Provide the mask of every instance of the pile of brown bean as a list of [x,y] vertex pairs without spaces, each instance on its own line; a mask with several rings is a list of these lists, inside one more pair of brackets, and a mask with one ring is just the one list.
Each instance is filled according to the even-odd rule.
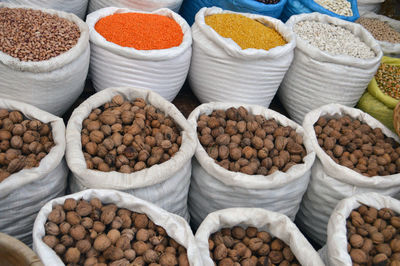
[[391,209],[385,208],[378,210],[375,208],[362,205],[360,207],[352,211],[346,222],[348,244],[347,249],[352,259],[353,265],[386,265],[395,266],[400,265],[400,218],[398,214],[394,213]]
[[51,126],[36,120],[32,120],[25,118],[21,112],[17,111],[9,111],[5,109],[0,109],[0,183],[9,176],[23,169],[27,169],[39,166],[40,161],[46,156],[54,145],[52,134]]
[[302,163],[303,159],[307,153],[303,143],[303,139],[301,135],[297,134],[295,130],[288,126],[281,126],[273,119],[268,120],[263,116],[249,114],[245,107],[233,108],[233,107],[226,110],[215,110],[209,115],[200,115],[197,125],[198,138],[210,157],[214,159],[218,164],[228,170],[236,172],[241,172],[250,175],[269,175],[279,170],[285,172],[294,165]]
[[263,265],[267,266],[272,265],[282,265],[295,266],[300,265],[289,247],[284,242],[277,238],[271,236],[268,232],[260,231],[254,227],[249,227],[245,229],[239,226],[236,226],[232,228],[224,228],[217,232],[212,234],[209,239],[209,244],[210,256],[218,266],[230,266],[239,265],[248,266]]
[[66,19],[37,10],[18,8],[0,8],[0,50],[5,53],[22,61],[43,61],[57,56],[69,50],[76,45],[80,36],[80,31],[78,26],[74,23]]
[[398,32],[394,29],[386,22],[382,21],[378,19],[372,18],[361,17],[355,22],[360,24],[370,32],[376,40],[389,42],[392,43],[400,43],[400,33]]
[[320,117],[314,126],[314,129],[320,146],[336,163],[349,168],[365,176],[371,177],[374,176],[383,176],[395,174],[400,172],[400,148],[398,143],[392,138],[385,136],[380,128],[373,129],[365,123],[361,122],[346,115],[338,119],[324,117]]
[[45,235],[42,240],[57,253],[66,265],[87,265],[108,266],[149,265],[153,264],[162,265],[176,265],[189,266],[186,249],[168,236],[164,228],[155,224],[144,214],[133,212],[123,208],[119,208],[114,204],[103,205],[99,198],[94,198],[89,201],[69,198],[65,200],[64,205],[55,205],[45,225]]
[[86,164],[89,169],[96,169],[103,172],[116,171],[127,173],[138,171],[169,160],[179,150],[182,140],[179,129],[171,117],[167,116],[154,107],[146,103],[144,99],[138,98],[131,102],[124,99],[122,95],[118,95],[113,97],[112,101],[105,104],[99,108],[94,109],[88,117],[83,122],[83,128],[81,134],[81,140]]

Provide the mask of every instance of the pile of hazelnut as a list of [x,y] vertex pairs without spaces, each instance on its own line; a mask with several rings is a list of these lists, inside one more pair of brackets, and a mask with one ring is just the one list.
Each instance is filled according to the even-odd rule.
[[209,239],[209,245],[210,255],[214,262],[219,266],[232,266],[236,265],[249,266],[263,265],[267,266],[271,265],[292,266],[300,265],[289,247],[284,242],[277,238],[271,236],[268,232],[260,231],[254,227],[249,227],[245,229],[239,226],[236,226],[232,228],[224,228],[217,232],[212,234]]
[[132,173],[152,166],[156,164],[160,164],[170,159],[179,150],[182,140],[179,129],[172,118],[166,115],[154,107],[146,103],[144,99],[138,98],[132,101],[126,101],[123,96],[117,95],[109,102],[100,107],[93,110],[88,117],[83,122],[83,126],[81,134],[81,141],[87,168],[94,169],[105,172],[116,171],[123,173]]
[[247,110],[242,106],[238,108],[233,107],[226,110],[215,110],[209,115],[204,114],[199,117],[197,124],[198,139],[207,152],[210,157],[214,159],[216,163],[228,170],[235,172],[241,172],[250,175],[269,175],[279,170],[285,172],[294,165],[302,163],[307,153],[303,143],[303,138],[292,127],[279,125],[277,121],[273,119],[268,120],[263,116],[249,114]]
[[189,266],[186,249],[168,236],[165,230],[160,226],[155,225],[146,215],[119,208],[114,204],[103,205],[99,198],[93,198],[89,202],[83,199],[79,200],[68,198],[63,205],[55,205],[45,225],[45,235],[42,240],[57,253],[66,265],[105,266],[154,265],[172,266],[177,265]]
[[0,182],[18,171],[39,166],[40,162],[50,151],[54,144],[51,126],[36,120],[27,119],[20,111],[9,111],[5,109],[0,109]]
[[385,265],[396,266],[400,265],[400,216],[388,208],[383,208],[379,210],[375,208],[362,205],[360,207],[352,211],[346,222],[348,244],[347,249],[350,255],[354,265]]
[[392,175],[400,172],[400,146],[393,138],[385,136],[380,128],[372,129],[368,124],[361,122],[346,115],[338,119],[334,118],[322,117],[315,123],[314,128],[319,145],[336,163],[349,168],[367,177]]

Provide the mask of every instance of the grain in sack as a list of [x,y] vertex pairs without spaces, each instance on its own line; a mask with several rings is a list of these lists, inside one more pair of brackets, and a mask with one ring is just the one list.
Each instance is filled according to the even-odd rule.
[[[109,87],[128,86],[153,90],[169,101],[174,99],[184,84],[190,65],[192,50],[191,46],[192,42],[191,30],[185,20],[176,13],[168,9],[159,9],[153,12],[136,11],[132,9],[108,7],[89,14],[86,21],[89,27],[91,48],[92,52],[90,70],[90,74],[96,91],[100,91]],[[165,46],[158,46],[159,42]]]
[[34,248],[45,265],[66,265],[70,264],[91,265],[98,263],[109,263],[109,265],[148,265],[152,263],[158,263],[162,265],[182,265],[190,265],[201,266],[201,258],[192,232],[188,224],[183,218],[168,212],[148,202],[128,194],[112,190],[95,190],[91,189],[52,200],[43,206],[35,222],[33,235],[34,241]]
[[67,2],[63,0],[55,0],[51,1],[43,0],[2,0],[2,2],[27,6],[31,6],[39,8],[48,8],[63,11],[69,13],[73,13],[81,19],[85,19],[86,15],[86,12],[89,0],[70,0]]
[[297,124],[283,116],[273,111],[260,106],[222,103],[210,103],[201,105],[192,112],[188,120],[192,128],[197,129],[198,134],[197,147],[193,164],[192,179],[188,202],[192,225],[197,228],[201,222],[208,214],[217,210],[233,207],[257,207],[284,213],[293,220],[298,210],[300,202],[308,184],[310,174],[310,170],[315,158],[315,154],[310,148],[309,141],[304,136],[303,129]]
[[300,123],[308,112],[325,104],[338,103],[354,108],[379,66],[382,55],[381,47],[366,30],[359,25],[328,16],[316,13],[293,16],[286,24],[295,31],[297,45],[294,59],[278,91],[279,98],[293,120]]
[[239,262],[245,265],[311,265],[319,266],[324,265],[318,254],[292,221],[286,216],[280,213],[268,211],[263,209],[253,208],[228,208],[230,209],[219,210],[208,215],[197,231],[195,236],[204,265],[213,265],[213,263],[218,263],[218,265],[232,265]]
[[[21,101],[31,104],[45,111],[61,116],[75,101],[83,90],[88,71],[90,52],[88,27],[82,20],[72,14],[49,9],[43,9],[0,3],[0,12],[3,19],[0,26],[2,38],[0,48],[0,70],[2,74],[0,78],[0,97]],[[29,35],[29,43],[25,42],[25,37]]]
[[371,12],[367,12],[355,22],[360,24],[368,30],[378,42],[380,45],[384,54],[388,56],[400,57],[400,22],[385,16],[376,14]]
[[191,159],[195,151],[196,143],[194,130],[190,127],[186,120],[176,107],[157,94],[148,90],[126,88],[110,88],[97,93],[80,105],[73,113],[68,123],[66,137],[68,143],[66,156],[68,164],[72,172],[70,188],[73,193],[89,188],[104,189],[114,189],[123,191],[154,203],[159,206],[188,220],[187,199],[191,174]]
[[375,193],[363,193],[344,199],[338,203],[329,220],[328,227],[328,240],[326,245],[320,252],[326,264],[332,266],[340,265],[349,266],[355,263],[363,264],[366,263],[376,265],[397,265],[400,261],[400,239],[399,241],[400,202],[394,198]]
[[64,159],[65,147],[65,127],[62,119],[28,104],[5,99],[1,99],[0,104],[1,127],[0,132],[0,162],[1,166],[0,173],[0,231],[18,239],[30,246],[32,242],[32,227],[37,214],[44,203],[56,197],[63,196],[67,185],[68,168]]
[[296,219],[298,225],[306,235],[322,246],[326,241],[326,231],[329,218],[336,205],[340,200],[360,193],[375,192],[385,195],[398,197],[400,190],[400,161],[399,156],[400,148],[398,136],[374,118],[360,110],[337,104],[330,104],[319,108],[307,114],[303,124],[306,136],[310,139],[312,147],[318,156],[311,170],[311,179]]
[[88,13],[91,13],[100,9],[107,7],[114,7],[127,8],[134,9],[140,11],[146,11],[150,12],[162,8],[167,8],[177,13],[179,12],[181,5],[183,0],[149,0],[145,1],[139,0],[90,0],[89,2]]
[[[189,81],[193,92],[202,103],[217,101],[224,102],[236,102],[261,105],[268,107],[278,88],[293,58],[293,51],[295,44],[293,33],[279,20],[259,15],[233,12],[214,7],[201,9],[196,16],[196,22],[192,25],[193,39],[193,55],[189,75]],[[243,29],[237,32],[237,27]]]

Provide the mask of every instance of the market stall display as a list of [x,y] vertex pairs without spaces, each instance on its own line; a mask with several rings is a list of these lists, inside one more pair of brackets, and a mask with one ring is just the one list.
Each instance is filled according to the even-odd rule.
[[0,232],[0,261],[5,265],[9,265],[32,266],[43,266],[43,264],[36,254],[26,245],[20,241],[14,238]]
[[[35,222],[33,235],[34,241],[34,249],[45,264],[53,266],[74,263],[93,265],[97,263],[107,262],[113,265],[128,265],[132,263],[136,265],[147,265],[157,262],[162,265],[180,265],[186,265],[201,266],[201,260],[193,234],[188,224],[183,218],[168,212],[150,203],[125,193],[111,190],[88,190],[52,200],[43,206]],[[164,251],[160,256],[158,251]]]
[[397,265],[400,261],[400,239],[399,225],[400,202],[393,198],[375,193],[367,193],[363,194],[358,194],[340,201],[334,210],[329,220],[328,229],[328,241],[322,252],[323,258],[327,265],[336,266],[347,266],[354,265],[354,263],[365,264]]
[[296,46],[294,59],[278,91],[279,99],[293,120],[300,123],[308,112],[325,104],[336,103],[354,107],[357,103],[379,66],[382,55],[381,47],[361,25],[316,13],[293,16],[286,24],[293,29],[296,35]]
[[56,197],[64,195],[67,182],[68,168],[64,159],[65,147],[65,127],[62,119],[27,104],[5,99],[1,99],[0,104],[1,112],[1,139],[0,149],[2,181],[0,183],[0,231],[16,238],[28,245],[32,245],[32,228],[34,220],[43,203]]
[[370,13],[366,13],[359,19],[355,22],[360,24],[368,30],[374,37],[380,45],[384,54],[390,56],[396,57],[400,57],[400,21],[395,20],[385,16],[368,12]]
[[90,32],[91,54],[90,75],[97,92],[109,87],[122,86],[130,86],[153,90],[171,102],[174,99],[184,84],[189,69],[192,51],[192,38],[190,28],[184,19],[169,9],[160,9],[151,13],[141,12],[129,9],[109,7],[97,11],[88,15],[87,22]]
[[[295,47],[295,42],[293,32],[277,19],[259,15],[232,12],[213,7],[213,8],[202,8],[196,16],[196,23],[192,26],[193,42],[193,55],[188,79],[193,92],[202,103],[219,101],[224,102],[256,104],[268,107],[293,59],[293,51]],[[236,74],[236,70],[240,70],[240,75]]]
[[311,179],[295,221],[305,234],[322,246],[326,241],[326,230],[329,218],[337,203],[341,200],[359,193],[376,192],[385,195],[398,197],[400,192],[399,137],[374,118],[358,109],[351,108],[336,104],[329,104],[308,113],[303,124],[305,133],[310,139],[311,145],[317,156],[311,171]]
[[399,95],[400,69],[400,59],[387,57],[382,57],[381,65],[374,77],[369,84],[367,90],[360,99],[357,105],[358,108],[371,115],[393,131],[394,130],[393,123],[393,110],[399,101],[400,99]]
[[[196,144],[196,133],[176,107],[157,94],[151,91],[126,87],[124,88],[110,88],[97,93],[80,105],[73,113],[68,123],[66,137],[68,143],[66,156],[68,165],[72,172],[70,186],[72,193],[89,188],[121,190],[154,203],[159,206],[188,220],[187,199],[191,174],[191,159],[195,151]],[[102,106],[115,108],[108,108],[100,113]]]
[[145,0],[147,1],[139,0],[89,0],[88,14],[103,8],[108,7],[114,7],[127,8],[134,9],[140,11],[154,11],[161,8],[166,8],[170,9],[175,12],[179,12],[181,5],[183,0]]
[[[222,103],[211,103],[201,105],[192,112],[188,119],[191,126],[198,131],[199,135],[193,166],[191,186],[188,201],[192,224],[196,229],[203,219],[210,213],[217,210],[233,207],[257,207],[283,213],[293,219],[297,212],[303,195],[307,187],[310,175],[310,170],[315,158],[315,154],[311,148],[309,141],[305,136],[302,127],[278,113],[260,106]],[[208,118],[213,112],[220,118]],[[223,118],[217,114],[224,114],[227,118]],[[226,128],[219,126],[226,124]]]
[[71,0],[67,1],[61,0],[54,0],[50,1],[46,0],[1,0],[0,2],[8,3],[13,4],[19,5],[30,6],[40,8],[46,8],[53,9],[75,14],[77,16],[81,19],[85,19],[86,15],[87,8],[89,0]]
[[203,8],[217,7],[221,8],[225,10],[229,10],[237,12],[246,13],[258,14],[263,16],[267,16],[275,18],[279,18],[285,5],[288,0],[184,0],[181,8],[180,12],[187,22],[191,25],[195,22],[195,17],[198,12]]
[[[2,74],[0,78],[0,97],[23,101],[44,110],[57,115],[63,114],[74,102],[82,92],[86,79],[88,70],[90,53],[88,27],[85,23],[73,14],[47,9],[43,9],[0,3],[1,21],[1,44],[0,55],[0,70]],[[24,40],[28,37],[28,41]]]
[[282,214],[261,209],[253,208],[231,208],[214,212],[208,215],[202,223],[195,236],[204,265],[211,265],[218,262],[218,265],[234,265],[240,257],[245,257],[240,262],[246,265],[290,265],[324,265],[318,254],[288,217]]

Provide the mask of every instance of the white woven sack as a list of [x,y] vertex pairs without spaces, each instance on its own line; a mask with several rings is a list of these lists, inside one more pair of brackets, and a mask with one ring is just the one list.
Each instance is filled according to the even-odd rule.
[[344,199],[338,203],[329,220],[328,227],[328,237],[327,244],[324,248],[325,252],[323,259],[327,265],[334,266],[353,266],[352,261],[347,249],[347,237],[346,220],[349,216],[352,210],[357,208],[363,204],[378,209],[385,208],[389,208],[398,213],[400,213],[400,201],[393,198],[376,193],[367,193],[363,194],[360,194]]
[[162,8],[168,8],[177,13],[179,12],[183,0],[126,0],[89,0],[89,14],[99,9],[112,6],[115,7],[128,8],[140,11],[153,11]]
[[[196,157],[193,161],[193,165],[191,186],[189,196],[189,210],[191,217],[191,222],[196,229],[205,217],[210,213],[217,210],[234,207],[255,207],[262,208],[282,213],[288,216],[293,220],[299,208],[302,197],[306,190],[310,176],[310,170],[315,158],[315,153],[312,151],[310,142],[305,137],[304,142],[308,154],[304,159],[304,163],[292,166],[286,173],[278,171],[273,174],[268,176],[258,175],[249,175],[238,172],[229,171],[219,165],[208,155],[206,151],[197,139]],[[273,118],[282,125],[292,127],[299,134],[304,136],[304,131],[302,127],[280,114],[261,106],[251,105],[242,105],[252,114],[259,114],[269,119]],[[241,104],[217,103],[208,103],[197,107],[190,115],[188,120],[192,128],[196,129],[198,117],[202,114],[209,114],[214,110],[220,109],[225,110],[231,107],[239,107]]]
[[311,245],[301,233],[294,223],[286,216],[279,213],[257,208],[231,208],[214,212],[208,215],[197,231],[195,236],[204,265],[211,266],[215,264],[210,257],[208,240],[211,234],[218,231],[223,228],[230,228],[236,226],[241,226],[244,228],[251,226],[267,232],[280,239],[289,246],[291,250],[301,265],[306,266],[323,266],[324,264],[318,254]]
[[329,16],[315,13],[292,16],[286,24],[292,28],[297,22],[305,20],[312,20],[341,26],[351,31],[371,48],[375,52],[376,56],[371,59],[360,59],[345,55],[334,55],[320,50],[300,38],[296,38],[297,45],[293,62],[284,79],[278,92],[280,100],[292,119],[298,123],[302,123],[304,117],[308,112],[325,104],[334,103],[339,103],[347,106],[354,107],[370,82],[379,66],[382,55],[381,49],[379,45],[369,32],[360,25]]
[[[72,172],[71,183],[71,191],[75,192],[89,188],[104,189],[114,189],[123,191],[151,202],[171,212],[180,215],[189,221],[189,216],[187,208],[187,197],[190,183],[191,169],[191,159],[195,151],[197,137],[195,131],[191,128],[186,120],[176,107],[157,94],[148,90],[128,88],[110,88],[97,93],[89,98],[78,107],[73,113],[68,123],[66,135],[67,143],[67,147],[66,156],[68,165]],[[114,95],[122,95],[127,99],[132,100],[139,97],[143,98],[149,103],[174,119],[176,123],[181,130],[182,139],[182,143],[179,151],[166,162],[130,174],[126,174],[117,172],[104,172],[88,169],[82,152],[81,139],[82,121],[87,117],[93,109],[98,107],[111,100]]]
[[214,14],[239,14],[234,12],[215,7],[210,8],[202,8],[197,14],[195,18],[195,22],[192,27],[193,41],[193,53],[191,65],[189,73],[189,81],[193,92],[202,103],[217,101],[222,102],[237,102],[251,104],[256,104],[268,107],[277,91],[280,84],[293,59],[293,51],[296,45],[293,31],[287,27],[279,20],[274,18],[256,14],[240,13],[240,14],[260,22],[274,29],[281,34],[288,43],[285,45],[273,48],[267,51],[262,49],[243,49],[235,42],[231,39],[222,37],[213,29],[205,23],[205,17]]
[[0,183],[0,231],[17,238],[28,245],[32,245],[32,229],[35,218],[40,209],[44,203],[56,197],[64,195],[67,183],[68,169],[65,160],[63,160],[65,151],[65,127],[62,119],[39,109],[33,106],[23,103],[5,99],[0,99],[0,109],[17,110],[24,114],[28,119],[36,119],[44,123],[50,123],[55,145],[50,151],[48,155],[41,160],[39,167],[28,169],[24,169],[10,176]]
[[149,202],[140,199],[126,193],[110,190],[97,190],[92,189],[58,198],[46,203],[40,211],[35,221],[33,232],[33,247],[45,266],[60,266],[65,265],[56,253],[41,240],[45,235],[45,230],[44,226],[48,216],[52,210],[53,206],[64,203],[65,199],[69,198],[89,200],[93,198],[99,198],[105,204],[115,203],[119,208],[125,208],[140,213],[146,214],[155,224],[163,227],[169,236],[187,249],[188,258],[190,265],[197,266],[202,266],[200,254],[192,232],[186,221],[181,217],[168,212],[160,208]]
[[108,7],[97,11],[88,15],[86,21],[89,27],[92,56],[91,55],[90,74],[96,91],[100,91],[108,87],[125,86],[148,89],[155,91],[169,101],[174,99],[184,84],[190,65],[192,50],[191,46],[192,42],[191,31],[189,26],[185,20],[179,15],[168,9],[160,9],[150,13],[157,14],[172,18],[181,26],[184,35],[182,43],[178,46],[167,49],[155,50],[138,50],[128,47],[123,47],[108,41],[95,30],[96,23],[102,18],[113,14],[134,12],[147,13],[150,12],[135,11],[131,9],[122,8]]
[[0,3],[0,7],[11,7],[33,9],[56,15],[74,22],[79,27],[81,34],[77,44],[68,51],[56,57],[43,61],[36,62],[20,60],[0,51],[0,98],[6,98],[25,102],[33,105],[43,110],[56,115],[62,115],[72,105],[82,92],[84,87],[88,71],[90,52],[88,27],[83,21],[73,14],[42,8],[27,7],[4,3]]
[[367,13],[370,12],[378,13],[380,11],[382,3],[386,0],[357,0],[357,5],[360,16],[362,16]]
[[[389,56],[400,57],[400,43],[392,43],[384,41],[377,41],[380,45],[384,54]],[[372,12],[366,12],[362,17],[378,19],[385,22],[398,32],[400,32],[400,21],[392,19],[388,17],[381,15],[376,14]]]
[[326,231],[329,218],[338,202],[343,199],[360,193],[375,192],[386,195],[393,196],[400,192],[400,174],[385,176],[366,177],[346,167],[335,163],[318,144],[313,125],[320,117],[325,115],[335,117],[346,115],[366,123],[373,128],[381,128],[385,135],[393,138],[399,143],[399,137],[374,118],[358,109],[352,108],[337,104],[330,104],[319,108],[307,114],[304,120],[303,126],[308,139],[311,141],[312,149],[316,152],[317,158],[312,168],[310,184],[305,194],[299,211],[297,217],[298,225],[306,235],[321,245],[325,244],[327,235]]
[[30,6],[41,8],[48,8],[62,11],[74,14],[83,20],[86,16],[86,12],[89,0],[67,0],[69,1],[61,0],[50,0],[52,1],[46,0],[0,0],[2,2],[21,5]]

